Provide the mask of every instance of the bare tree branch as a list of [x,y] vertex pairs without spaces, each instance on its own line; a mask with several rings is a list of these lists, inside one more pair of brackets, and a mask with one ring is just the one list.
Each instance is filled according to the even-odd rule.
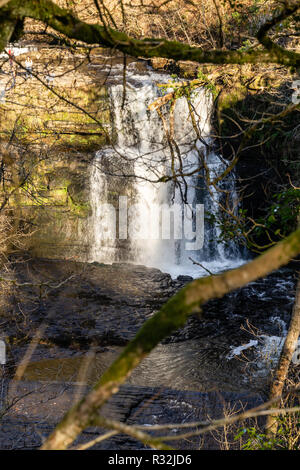
[[[0,10],[1,15],[0,24],[8,17],[17,21],[28,17],[41,21],[70,38],[89,44],[100,44],[104,46],[117,49],[129,55],[137,57],[162,57],[177,60],[189,60],[201,63],[228,64],[261,63],[276,63],[289,66],[300,66],[300,54],[285,49],[275,44],[264,35],[275,24],[294,13],[299,7],[299,2],[294,3],[291,9],[288,4],[284,6],[280,14],[274,18],[270,27],[268,22],[265,29],[260,28],[258,38],[265,48],[247,51],[233,50],[211,50],[205,51],[199,47],[193,47],[181,42],[162,39],[147,38],[140,40],[107,26],[102,26],[94,24],[88,24],[80,20],[67,10],[60,8],[49,0],[29,0],[25,2],[21,0],[12,0]],[[4,35],[0,32],[0,46],[5,47]]]

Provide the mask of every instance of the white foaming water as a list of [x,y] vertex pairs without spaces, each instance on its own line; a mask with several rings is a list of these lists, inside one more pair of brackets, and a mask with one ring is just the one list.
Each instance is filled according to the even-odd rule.
[[[264,370],[269,367],[271,368],[276,366],[280,357],[281,352],[284,345],[285,340],[285,336],[278,336],[258,335],[259,341],[257,347],[257,354],[258,358],[257,363],[259,369]],[[300,364],[300,338],[297,342],[296,347],[294,353],[292,357],[292,363],[298,365]]]
[[[124,261],[158,268],[175,276],[182,274],[198,277],[208,273],[189,258],[213,272],[217,272],[243,263],[238,248],[232,243],[226,244],[218,240],[221,232],[218,222],[220,214],[220,203],[225,191],[234,203],[236,197],[234,178],[230,177],[220,184],[221,191],[206,185],[201,161],[204,157],[210,178],[214,178],[224,171],[226,164],[222,158],[214,153],[209,146],[211,129],[210,118],[213,105],[212,96],[204,88],[199,89],[192,95],[191,104],[195,119],[194,126],[192,121],[187,100],[184,96],[176,100],[174,112],[172,155],[167,141],[163,122],[155,110],[150,111],[147,107],[161,95],[156,82],[165,83],[170,78],[163,75],[152,74],[135,76],[133,74],[127,82],[125,98],[122,84],[110,85],[110,95],[116,141],[113,146],[97,152],[91,169],[90,184],[90,196],[92,212],[90,223],[91,241],[90,261],[109,263]],[[128,238],[118,232],[118,213],[111,209],[118,206],[118,196],[126,196],[128,203]],[[205,236],[202,249],[186,250],[187,243],[192,243],[192,234],[185,238],[180,235],[186,219],[189,223],[190,231],[194,231],[198,237]],[[203,204],[206,212],[214,214],[215,223],[205,221],[204,228],[197,218],[196,204]],[[173,209],[170,234],[165,234],[165,238],[156,230],[159,226],[161,231],[162,219]],[[170,176],[174,170],[177,174],[180,169],[184,177],[178,176],[176,185],[173,181],[155,183],[162,176]],[[166,128],[170,130],[169,112],[162,111]],[[194,128],[195,122],[199,132],[198,137]],[[180,207],[180,214],[175,211]],[[184,220],[181,211],[184,210]]]

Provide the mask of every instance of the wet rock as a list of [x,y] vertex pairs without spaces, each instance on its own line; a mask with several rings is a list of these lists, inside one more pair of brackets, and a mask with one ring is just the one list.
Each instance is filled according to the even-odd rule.
[[180,275],[177,277],[177,281],[184,282],[182,283],[187,283],[193,281],[193,277],[184,275]]
[[[2,319],[5,319],[4,336],[20,340],[33,337],[38,326],[46,319],[48,324],[42,340],[65,347],[79,347],[86,350],[91,346],[123,345],[132,339],[144,322],[149,318],[180,288],[192,279],[188,276],[178,276],[177,280],[172,280],[170,276],[158,270],[129,264],[102,265],[97,263],[92,264],[40,259],[35,259],[18,265],[18,278],[20,282],[48,282],[53,279],[53,286],[73,275],[71,280],[58,288],[45,288],[41,299],[38,287],[30,286],[20,289],[18,293],[21,300],[22,313],[19,309],[17,299],[11,298],[10,308],[2,312]],[[213,300],[204,305],[202,318],[193,314],[188,320],[185,326],[163,341],[165,343],[186,341],[191,339],[218,338],[228,348],[232,345],[238,345],[253,338],[245,324],[249,322],[263,334],[281,335],[283,326],[288,324],[294,298],[295,286],[295,277],[293,269],[285,268],[264,279],[254,282],[243,288],[227,295],[222,299]]]
[[[169,423],[180,423],[192,421],[203,421],[222,418],[225,410],[235,408],[235,411],[249,408],[260,405],[263,401],[261,396],[257,394],[238,394],[222,392],[213,392],[203,393],[178,391],[168,388],[136,387],[128,385],[124,385],[117,394],[113,396],[103,408],[101,414],[106,417],[126,423],[130,425],[139,424],[147,425],[148,431],[150,425]],[[39,447],[72,404],[75,397],[79,398],[88,391],[88,387],[58,384],[51,384],[43,385],[32,382],[20,382],[14,390],[8,387],[6,398],[9,402],[12,396],[20,396],[19,401],[5,414],[0,431],[0,449],[27,449]],[[116,436],[99,444],[93,448],[102,449],[138,449],[145,448],[142,444],[126,436]],[[174,442],[175,447],[182,449],[197,449],[200,443],[197,436],[187,441],[180,439]],[[81,444],[97,437],[101,431],[97,428],[89,428],[83,432],[75,444]],[[201,448],[208,449],[219,449],[219,442],[210,435],[206,435]],[[180,434],[182,431],[175,426],[170,435]],[[232,431],[233,434],[242,423],[238,423]]]
[[125,344],[132,339],[142,325],[176,291],[177,285],[173,283],[171,276],[156,269],[122,263],[116,263],[112,265],[91,264],[40,259],[35,259],[18,266],[18,276],[20,281],[34,282],[36,284],[54,279],[53,285],[58,285],[64,280],[71,276],[70,282],[63,283],[59,288],[46,287],[41,300],[39,296],[39,289],[29,286],[19,290],[20,298],[28,300],[22,301],[22,314],[18,314],[15,299],[12,299],[11,307],[14,312],[10,317],[10,321],[6,323],[6,335],[10,337],[17,336],[19,340],[28,336],[32,338],[38,325],[46,319],[48,324],[44,334],[43,340],[65,347],[79,346],[84,349],[88,349],[92,345],[118,345]]

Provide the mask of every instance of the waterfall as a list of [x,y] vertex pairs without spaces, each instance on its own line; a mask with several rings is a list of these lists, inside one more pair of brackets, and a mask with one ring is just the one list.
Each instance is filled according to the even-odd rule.
[[[112,84],[109,89],[113,122],[113,144],[97,152],[91,167],[90,178],[90,197],[92,212],[89,225],[90,239],[90,261],[109,263],[124,261],[156,267],[175,275],[180,274],[202,275],[205,271],[198,263],[215,272],[240,262],[239,250],[232,241],[226,244],[220,238],[221,231],[219,219],[221,214],[220,205],[225,194],[233,201],[236,197],[234,178],[230,176],[220,183],[218,189],[206,184],[207,177],[213,179],[224,171],[226,163],[222,157],[213,152],[211,135],[211,114],[213,107],[212,95],[204,88],[199,88],[193,93],[189,105],[185,96],[175,100],[173,132],[170,132],[170,104],[160,108],[161,116],[154,110],[149,111],[148,106],[163,95],[156,83],[167,83],[169,76],[150,73],[146,75],[133,75],[127,80],[125,95],[123,84]],[[165,126],[172,136],[171,149],[166,137]],[[173,171],[177,175],[176,180],[169,178]],[[167,182],[156,182],[164,176]],[[213,215],[213,221],[207,218],[207,214]],[[194,118],[194,124],[191,117],[191,108]]]

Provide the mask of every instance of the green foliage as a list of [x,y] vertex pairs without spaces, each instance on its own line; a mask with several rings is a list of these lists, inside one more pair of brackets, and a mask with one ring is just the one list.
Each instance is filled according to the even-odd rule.
[[259,12],[261,8],[261,6],[265,3],[261,0],[253,0],[252,5],[249,6],[249,12],[253,14],[255,14]]
[[[274,438],[271,439],[266,436],[266,434],[261,433],[254,427],[250,427],[248,428],[241,428],[235,436],[233,440],[237,440],[241,439],[245,440],[242,446],[242,450],[271,450],[275,448],[278,443],[278,439]],[[246,436],[246,441],[245,439]]]
[[207,89],[216,97],[218,93],[217,89],[214,83],[203,73],[201,69],[198,69],[197,76],[197,78],[202,80],[206,83],[204,83],[204,87]]
[[248,51],[251,47],[252,45],[250,40],[248,39],[244,41],[243,42],[243,46],[241,46],[238,50],[242,52],[244,51]]
[[[242,244],[246,243],[249,249],[260,247],[259,240],[267,240],[267,244],[273,241],[273,243],[290,234],[298,226],[298,217],[300,213],[300,190],[294,189],[290,187],[273,195],[273,199],[267,211],[265,216],[254,220],[248,218],[248,210],[241,207],[235,217],[233,217],[226,213],[217,216],[213,213],[205,212],[205,221],[212,225],[217,225],[219,229],[218,241],[228,243],[233,240],[238,241]],[[250,226],[252,228],[254,223],[254,227],[250,237],[245,238],[245,234]],[[264,241],[260,248],[264,249]]]
[[233,12],[232,13],[232,18],[236,20],[235,21],[238,23],[241,23],[242,19],[242,17],[240,13],[236,11],[235,11]]
[[250,427],[244,427],[240,428],[234,438],[235,441],[242,440],[241,450],[275,450],[279,449],[286,450],[299,450],[300,430],[300,414],[298,411],[297,413],[278,416],[275,418],[278,424],[276,436],[270,437],[254,426]]
[[[273,197],[274,201],[270,207],[265,219],[260,219],[256,222],[263,224],[266,228],[271,230],[275,235],[284,236],[290,233],[297,225],[297,218],[300,212],[300,190],[296,189],[290,188],[277,193]],[[263,227],[257,227],[256,230],[257,235],[260,235],[264,229]]]
[[[184,96],[188,99],[190,99],[192,93],[196,93],[195,85],[193,85],[193,80],[190,85],[188,82],[185,86],[178,87],[174,86],[174,85],[182,80],[175,74],[171,74],[173,81],[169,80],[166,84],[160,86],[160,87],[164,93],[167,93],[169,88],[174,88],[174,98],[175,100]],[[199,69],[197,74],[197,78],[203,81],[202,86],[211,92],[213,96],[217,96],[217,89],[213,82]]]

